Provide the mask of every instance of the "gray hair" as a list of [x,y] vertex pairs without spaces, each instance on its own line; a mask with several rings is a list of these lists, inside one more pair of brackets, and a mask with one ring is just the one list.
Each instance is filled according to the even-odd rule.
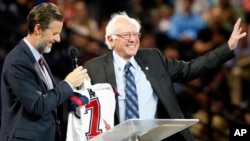
[[[128,16],[126,12],[117,12],[119,13],[115,13],[111,15],[111,18],[106,27],[105,42],[105,43],[110,50],[114,49],[113,48],[110,44],[108,40],[108,36],[109,36],[116,33],[117,31],[118,26],[116,26],[120,24],[119,23],[118,19],[124,18],[125,19],[126,19],[136,26],[138,31],[139,32],[141,28],[140,22],[137,20]],[[112,38],[115,38],[115,36],[112,36]]]

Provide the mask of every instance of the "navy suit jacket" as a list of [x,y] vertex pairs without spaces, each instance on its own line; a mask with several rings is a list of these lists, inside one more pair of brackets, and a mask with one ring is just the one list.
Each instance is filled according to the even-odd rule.
[[[148,49],[139,49],[135,57],[136,60],[145,74],[147,78],[151,84],[159,99],[157,111],[157,118],[168,118],[175,119],[184,118],[183,114],[178,105],[173,85],[173,82],[187,82],[196,78],[208,72],[221,66],[225,62],[230,59],[234,56],[233,51],[230,51],[228,46],[229,45],[225,44],[206,54],[188,62],[168,59],[163,56],[159,50],[154,48]],[[93,84],[100,83],[109,83],[115,87],[117,86],[116,83],[112,52],[104,55],[93,59],[85,63],[84,66],[87,69]],[[168,138],[167,140],[176,140],[180,141],[184,140],[189,141],[194,141],[193,137],[188,129],[186,129],[172,137]],[[116,105],[116,111],[115,118],[116,124],[118,124],[119,114],[119,109]]]
[[63,81],[56,85],[53,79],[53,77],[45,61],[46,68],[50,75],[54,85],[54,89],[49,91],[47,88],[46,81],[43,76],[38,64],[29,48],[22,39],[17,46],[9,53],[5,59],[2,72],[1,88],[2,116],[2,123],[1,127],[0,136],[1,141],[16,141],[21,140],[44,141],[54,141],[56,128],[55,121],[55,111],[59,105],[63,103],[66,100],[73,94],[73,90],[67,82]]

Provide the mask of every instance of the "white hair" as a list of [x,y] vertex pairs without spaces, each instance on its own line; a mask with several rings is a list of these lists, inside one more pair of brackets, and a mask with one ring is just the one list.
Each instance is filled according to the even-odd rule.
[[105,39],[105,43],[110,50],[114,49],[113,48],[109,42],[108,40],[108,36],[111,36],[114,40],[116,37],[117,36],[112,36],[112,34],[116,34],[119,23],[118,19],[124,18],[125,19],[126,19],[136,26],[138,31],[139,32],[141,28],[140,22],[137,20],[128,16],[126,12],[117,12],[119,13],[115,13],[111,15],[111,18],[106,27]]

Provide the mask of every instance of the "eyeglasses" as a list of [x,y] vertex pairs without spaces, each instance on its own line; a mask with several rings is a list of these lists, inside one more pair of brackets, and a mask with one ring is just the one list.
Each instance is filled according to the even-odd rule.
[[136,38],[140,38],[141,37],[141,33],[135,33],[137,32],[133,33],[128,33],[116,34],[112,34],[115,35],[124,39],[129,40],[131,37]]

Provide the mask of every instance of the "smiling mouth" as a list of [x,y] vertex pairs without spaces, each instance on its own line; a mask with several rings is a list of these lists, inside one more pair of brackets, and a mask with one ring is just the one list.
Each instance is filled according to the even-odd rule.
[[127,47],[131,48],[135,48],[137,46],[133,45],[127,45]]

